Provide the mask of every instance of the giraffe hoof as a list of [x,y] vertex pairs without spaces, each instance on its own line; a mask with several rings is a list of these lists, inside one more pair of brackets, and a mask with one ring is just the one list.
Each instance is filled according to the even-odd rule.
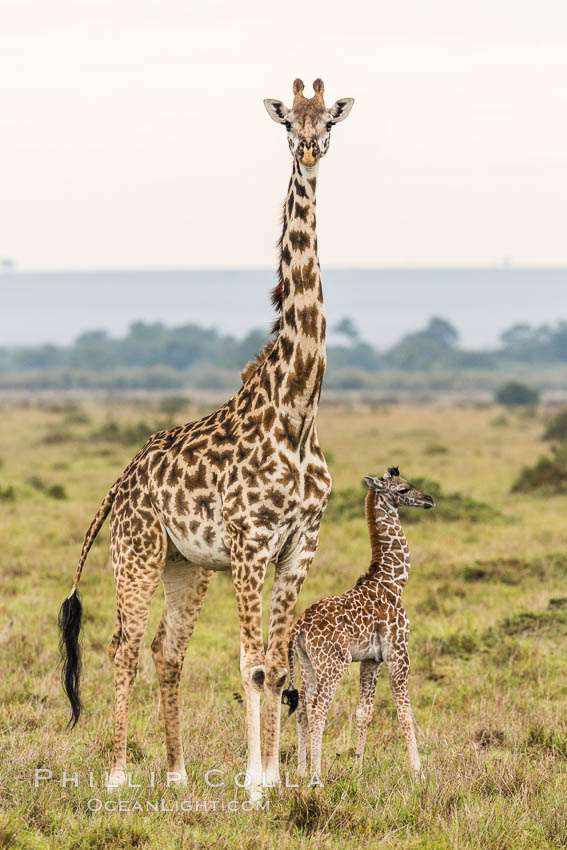
[[265,771],[263,778],[263,788],[274,788],[280,786],[280,778],[279,771]]
[[119,768],[111,770],[108,776],[105,787],[109,791],[115,790],[125,784],[126,780],[126,773],[124,769]]
[[276,680],[275,684],[275,688],[278,690],[282,688],[283,688],[287,678],[287,670],[285,670],[282,674],[281,672],[279,676]]
[[260,804],[263,798],[263,793],[260,788],[248,789],[248,798],[251,803],[256,805]]
[[255,686],[257,690],[263,690],[265,678],[265,669],[264,665],[259,665],[251,668],[250,677],[251,683]]
[[180,787],[184,787],[188,785],[188,780],[185,768],[181,770],[177,771],[171,771],[167,773],[167,783],[168,787],[175,786]]

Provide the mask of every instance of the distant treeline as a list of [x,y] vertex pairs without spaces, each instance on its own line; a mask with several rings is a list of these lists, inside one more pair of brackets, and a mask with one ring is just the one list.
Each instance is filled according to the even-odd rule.
[[[243,340],[192,324],[171,328],[160,323],[150,324],[136,321],[123,339],[110,338],[105,331],[96,330],[81,334],[70,347],[44,345],[31,348],[0,348],[0,388],[172,388],[186,385],[214,389],[230,387],[236,383],[239,370],[260,351],[266,339],[265,331],[253,330]],[[380,350],[361,340],[353,322],[345,317],[333,329],[334,339],[341,338],[342,344],[328,345],[327,387],[345,389],[368,386],[372,374],[394,370],[399,372],[424,373],[470,370],[501,370],[514,364],[531,367],[567,363],[567,321],[559,321],[556,326],[517,324],[502,333],[499,347],[493,350],[471,351],[460,348],[458,330],[444,318],[432,317],[424,329],[408,334],[388,350]]]

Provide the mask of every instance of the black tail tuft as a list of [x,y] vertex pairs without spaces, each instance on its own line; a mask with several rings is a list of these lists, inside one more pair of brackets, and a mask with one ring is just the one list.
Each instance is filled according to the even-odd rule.
[[299,694],[298,690],[294,688],[290,688],[282,692],[282,704],[289,706],[289,716],[296,710],[299,700]]
[[80,697],[79,684],[81,669],[81,650],[79,641],[82,613],[82,606],[77,590],[74,590],[70,597],[65,600],[61,607],[59,614],[60,646],[62,665],[62,683],[71,705],[72,716],[69,722],[71,729],[75,726],[79,718],[82,708]]

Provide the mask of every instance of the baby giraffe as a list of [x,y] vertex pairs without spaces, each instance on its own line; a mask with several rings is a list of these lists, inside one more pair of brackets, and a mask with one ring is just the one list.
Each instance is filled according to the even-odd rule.
[[[356,712],[357,730],[356,760],[361,770],[367,730],[374,713],[374,694],[381,663],[385,662],[399,718],[407,743],[411,767],[416,776],[422,776],[408,691],[409,658],[408,653],[409,621],[401,603],[401,594],[409,575],[410,553],[398,514],[399,506],[434,507],[434,499],[420,491],[399,475],[398,467],[390,467],[381,478],[364,477],[369,489],[365,504],[371,547],[371,562],[368,572],[358,579],[354,588],[341,595],[322,599],[306,610],[293,627],[288,650],[290,685],[283,693],[282,700],[290,709],[290,715],[297,707],[298,749],[298,774],[306,775],[307,730],[311,737],[311,781],[321,783],[321,749],[323,732],[329,707],[341,679],[351,662],[360,661],[360,694]],[[302,680],[300,693],[293,687],[295,655],[297,649]]]

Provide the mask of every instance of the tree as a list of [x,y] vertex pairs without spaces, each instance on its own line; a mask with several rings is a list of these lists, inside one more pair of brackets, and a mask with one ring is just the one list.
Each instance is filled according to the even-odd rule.
[[76,346],[97,344],[108,340],[108,333],[104,330],[93,330],[84,332],[76,338],[75,342]]
[[427,328],[421,333],[434,339],[444,347],[450,349],[455,348],[458,342],[459,334],[455,327],[448,321],[440,317],[435,316],[430,319]]
[[496,401],[500,404],[506,406],[531,406],[536,405],[539,401],[540,394],[538,390],[521,383],[512,381],[502,386],[496,393]]
[[352,343],[356,342],[359,338],[359,332],[353,321],[348,317],[343,317],[333,328],[334,332],[343,336],[349,340]]
[[512,353],[520,351],[527,346],[531,346],[533,343],[534,332],[531,326],[525,323],[518,323],[501,333],[500,338],[503,347]]
[[559,322],[556,330],[552,334],[550,345],[554,359],[561,361],[567,361],[567,321],[564,320]]
[[557,440],[567,443],[567,407],[556,414],[549,423],[542,439],[550,441]]

